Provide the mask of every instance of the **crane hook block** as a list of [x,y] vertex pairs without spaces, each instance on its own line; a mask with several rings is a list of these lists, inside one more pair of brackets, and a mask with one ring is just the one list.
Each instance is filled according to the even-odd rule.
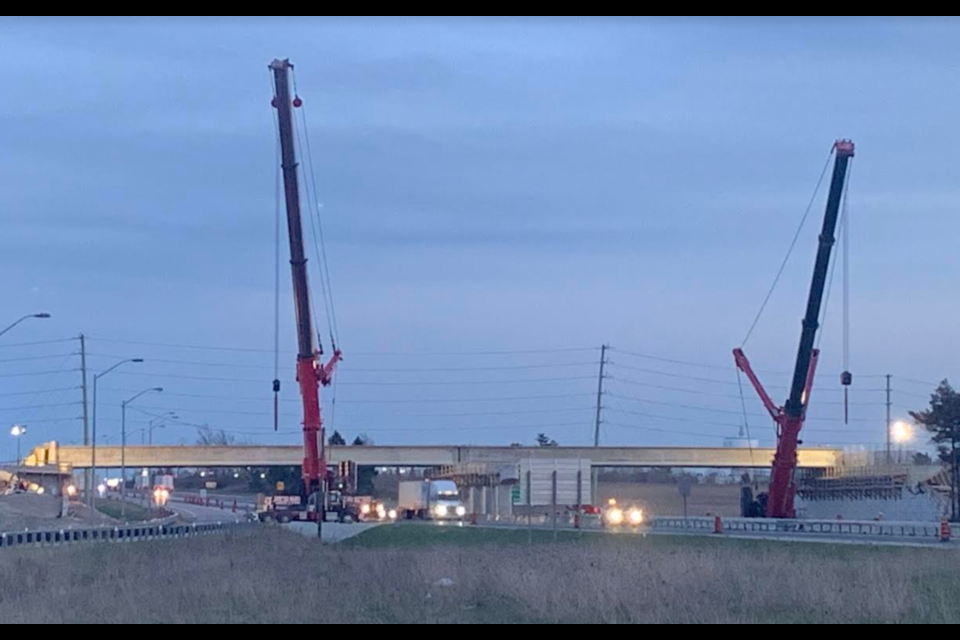
[[299,108],[301,107],[303,103],[302,99],[298,96],[296,96],[292,102],[293,107],[295,108]]
[[848,371],[844,371],[841,375],[841,385],[846,386],[851,386],[853,379],[852,373]]
[[281,389],[281,384],[280,380],[275,379],[273,382],[273,392],[275,393],[279,393]]

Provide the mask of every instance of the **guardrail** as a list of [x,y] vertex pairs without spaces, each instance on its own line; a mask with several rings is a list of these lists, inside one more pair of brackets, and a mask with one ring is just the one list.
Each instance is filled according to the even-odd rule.
[[155,524],[150,524],[89,528],[4,532],[0,532],[0,550],[10,548],[61,546],[88,543],[124,543],[160,540],[193,538],[249,528],[251,524],[243,523],[168,524]]
[[[672,530],[710,532],[731,532],[754,533],[802,533],[819,535],[846,536],[865,536],[940,539],[942,535],[941,523],[933,522],[854,521],[836,520],[785,520],[748,518],[682,517],[653,517],[648,524],[655,530]],[[950,527],[952,540],[960,537],[960,525],[951,523]]]

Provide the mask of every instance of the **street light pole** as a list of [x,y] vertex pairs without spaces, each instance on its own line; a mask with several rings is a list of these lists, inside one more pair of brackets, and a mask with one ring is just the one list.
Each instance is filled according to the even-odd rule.
[[52,316],[48,313],[39,313],[35,314],[29,314],[19,319],[1,331],[0,332],[0,336],[4,335],[18,325],[26,320],[33,318],[42,319],[48,319]]
[[21,465],[21,437],[26,434],[27,431],[26,426],[17,424],[13,426],[10,433],[16,440],[17,446],[16,465],[19,469]]
[[[98,380],[122,365],[128,363],[142,363],[145,361],[141,358],[134,358],[120,361],[101,373],[93,376],[93,400],[92,423],[92,430],[91,467],[92,477],[91,484],[97,484],[97,465],[96,461],[97,441],[97,398]],[[87,487],[91,511],[95,510],[96,502],[96,487]]]
[[142,396],[150,392],[163,393],[163,387],[156,387],[142,391],[121,404],[122,413],[121,434],[122,439],[121,442],[121,518],[125,517],[125,503],[126,471],[125,453],[126,445],[126,410],[127,406]]

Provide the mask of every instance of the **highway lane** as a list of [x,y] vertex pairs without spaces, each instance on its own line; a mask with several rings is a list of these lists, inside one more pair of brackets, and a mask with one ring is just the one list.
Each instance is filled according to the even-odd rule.
[[189,504],[175,500],[171,500],[168,504],[168,509],[180,515],[186,520],[191,523],[244,522],[248,520],[247,512],[240,508],[235,514],[232,510],[232,504],[227,508],[221,509],[217,507],[201,505]]

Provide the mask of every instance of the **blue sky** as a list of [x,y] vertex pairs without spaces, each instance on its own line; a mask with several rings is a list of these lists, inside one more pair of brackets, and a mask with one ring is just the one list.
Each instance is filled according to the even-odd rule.
[[[882,374],[895,375],[895,414],[922,405],[929,383],[956,374],[956,210],[960,194],[960,133],[956,119],[960,24],[953,20],[632,20],[6,19],[0,25],[1,79],[0,126],[0,270],[4,316],[48,310],[55,318],[23,325],[0,340],[0,421],[33,423],[28,441],[80,439],[75,343],[45,342],[87,333],[94,372],[125,356],[149,359],[102,380],[101,433],[117,442],[120,400],[146,387],[164,385],[166,394],[137,401],[143,412],[178,411],[182,421],[156,433],[157,441],[193,442],[195,423],[225,428],[246,441],[297,442],[295,385],[286,383],[283,434],[272,434],[270,413],[273,325],[275,140],[266,63],[278,56],[293,59],[307,115],[345,362],[338,379],[335,427],[352,435],[365,430],[378,442],[530,442],[539,430],[569,444],[590,442],[599,344],[613,344],[603,440],[612,444],[718,444],[743,422],[730,350],[742,340],[802,215],[835,138],[852,137],[858,145],[850,192],[854,424],[839,423],[840,282],[828,310],[820,385],[815,393],[807,442],[878,443],[883,436]],[[824,198],[820,197],[748,352],[771,386],[786,385],[796,347]],[[285,351],[295,346],[288,274],[284,271],[281,331]],[[752,433],[769,445],[774,432],[747,388]],[[630,356],[627,351],[707,365],[691,366]],[[283,353],[284,381],[292,379],[293,354]],[[131,431],[150,416],[133,413]]]

